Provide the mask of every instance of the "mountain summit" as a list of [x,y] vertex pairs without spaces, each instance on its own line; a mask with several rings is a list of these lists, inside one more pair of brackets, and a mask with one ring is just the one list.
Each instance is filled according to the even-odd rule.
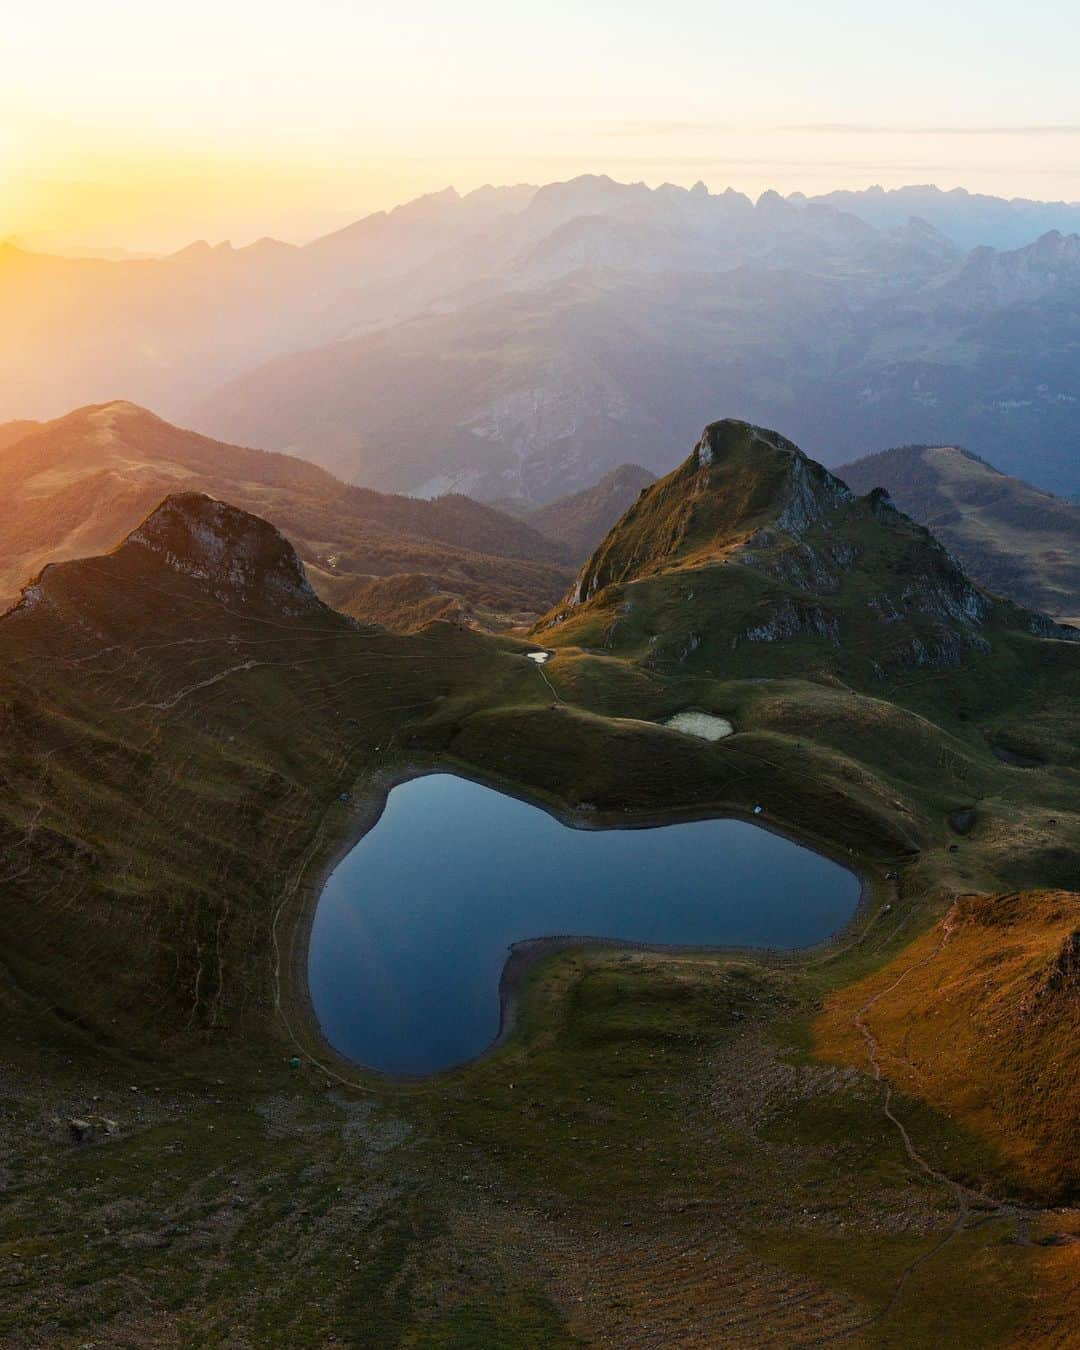
[[46,565],[33,583],[24,589],[16,609],[33,610],[44,604],[63,609],[68,601],[105,586],[150,587],[158,597],[169,572],[196,583],[200,597],[208,596],[236,613],[270,613],[291,617],[332,613],[315,595],[298,554],[277,528],[261,518],[200,492],[172,493],[106,558],[64,561]]
[[325,608],[315,595],[296,551],[276,528],[263,519],[199,492],[171,494],[127,539],[122,547],[145,549],[156,555],[174,572],[203,581],[217,600],[272,607],[290,616]]
[[570,602],[582,603],[610,584],[641,578],[674,565],[697,565],[722,559],[763,529],[800,531],[852,495],[843,484],[778,433],[730,418],[707,426],[688,460],[641,496],[612,530],[579,575]]
[[995,634],[1007,629],[1069,639],[1080,634],[994,596],[972,583],[954,557],[925,529],[895,509],[884,489],[861,497],[777,432],[727,419],[708,426],[684,464],[643,492],[588,560],[564,600],[540,625],[547,640],[618,650],[657,670],[671,661],[759,676],[818,670],[855,682],[876,681],[903,667],[956,667],[975,654],[990,655]]
[[414,604],[397,604],[395,618],[410,627],[443,611],[471,614],[481,610],[490,621],[542,612],[565,587],[571,570],[562,566],[563,549],[523,523],[460,495],[427,502],[348,486],[314,465],[285,455],[218,442],[176,426],[129,402],[116,401],[76,410],[53,422],[17,428],[0,456],[0,498],[8,509],[0,515],[0,610],[47,563],[105,553],[136,528],[163,499],[178,492],[204,494],[269,520],[295,547],[318,594],[333,607],[363,618],[390,619],[377,593],[405,587],[420,597]]

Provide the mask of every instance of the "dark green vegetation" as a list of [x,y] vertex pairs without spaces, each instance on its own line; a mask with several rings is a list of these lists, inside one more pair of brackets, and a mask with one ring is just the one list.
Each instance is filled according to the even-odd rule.
[[14,597],[46,562],[101,553],[134,527],[171,491],[198,489],[266,517],[285,532],[300,553],[319,592],[339,610],[407,630],[436,617],[475,617],[495,627],[533,615],[549,605],[566,583],[565,556],[560,546],[500,512],[455,494],[430,502],[352,488],[303,460],[217,442],[176,427],[129,403],[118,402],[79,410],[46,425],[22,425],[0,460],[0,498],[6,505],[0,524],[0,596]]
[[897,507],[927,527],[955,554],[972,577],[991,590],[1052,615],[1066,618],[1080,616],[1080,507],[1001,473],[970,452],[951,446],[908,446],[880,452],[843,466],[836,473],[859,494],[878,486],[886,488]]
[[[1080,853],[1079,648],[1016,607],[985,599],[923,531],[876,500],[856,501],[779,437],[732,422],[711,427],[688,462],[634,506],[583,571],[587,595],[542,635],[555,657],[538,670],[522,641],[439,622],[408,636],[357,624],[325,608],[308,588],[284,540],[264,523],[192,494],[175,499],[110,556],[51,566],[0,626],[0,903],[6,934],[0,989],[5,1072],[0,1082],[0,1327],[11,1344],[486,1346],[808,1346],[829,1338],[886,1346],[1067,1344],[1056,1291],[1068,1284],[1070,1246],[1038,1245],[1077,1226],[1074,1214],[1002,1206],[1013,1176],[988,1135],[912,1093],[892,1102],[923,1162],[908,1152],[864,1059],[825,1064],[812,1053],[822,999],[894,961],[966,891],[1071,885]],[[601,824],[631,823],[667,813],[766,810],[764,820],[851,861],[870,878],[865,909],[837,943],[803,955],[659,955],[594,948],[561,953],[527,973],[518,1033],[493,1057],[426,1085],[369,1081],[325,1052],[306,1012],[301,979],[306,923],[325,866],[362,828],[389,781],[435,765],[468,772]],[[657,726],[654,719],[689,706],[730,716],[736,734],[710,744]],[[957,1183],[985,1194],[958,1207]],[[996,745],[1035,767],[1003,762]]]

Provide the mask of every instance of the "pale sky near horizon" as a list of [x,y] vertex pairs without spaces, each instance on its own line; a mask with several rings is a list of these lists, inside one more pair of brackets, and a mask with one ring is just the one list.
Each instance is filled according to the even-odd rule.
[[1009,196],[1080,200],[1080,84],[1075,77],[1080,8],[1057,0],[956,0],[946,13],[938,0],[912,0],[887,12],[862,0],[763,0],[735,5],[718,0],[593,0],[586,5],[555,0],[519,13],[502,0],[466,0],[455,6],[424,0],[398,7],[343,0],[188,0],[182,8],[149,0],[4,0],[0,7],[0,235],[34,247],[171,249],[199,237],[245,242],[264,234],[301,241],[375,210],[451,183],[464,192],[485,182],[545,181],[604,171],[619,179],[735,187],[750,193],[928,182]]

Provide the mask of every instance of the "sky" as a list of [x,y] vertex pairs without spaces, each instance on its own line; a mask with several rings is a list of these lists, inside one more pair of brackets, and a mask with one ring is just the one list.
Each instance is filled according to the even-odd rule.
[[1080,87],[1074,61],[1080,46],[1080,7],[1062,0],[952,0],[908,0],[900,7],[845,0],[757,0],[730,5],[721,0],[593,0],[522,7],[501,0],[415,1],[398,6],[364,0],[188,0],[181,6],[150,0],[3,0],[0,12],[0,235],[36,248],[169,250],[197,238],[245,243],[266,234],[301,242],[367,213],[451,184],[463,192],[487,182],[545,182],[593,171],[626,180],[731,186],[750,193],[931,182],[1008,196],[1080,200]]

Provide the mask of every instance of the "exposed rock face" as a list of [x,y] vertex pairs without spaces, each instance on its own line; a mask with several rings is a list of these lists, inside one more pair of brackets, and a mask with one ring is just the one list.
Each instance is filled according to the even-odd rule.
[[322,606],[309,583],[302,564],[291,545],[278,530],[260,518],[197,492],[170,495],[127,539],[123,547],[142,547],[157,555],[172,571],[204,581],[219,601],[261,605],[292,616]]
[[1064,941],[1047,974],[1045,988],[1052,992],[1067,992],[1073,995],[1080,995],[1080,928],[1069,935]]
[[938,289],[966,302],[1003,305],[1035,300],[1077,285],[1080,280],[1080,235],[1051,230],[1024,247],[1007,252],[999,252],[985,245],[974,249],[957,267],[954,272],[927,289]]

